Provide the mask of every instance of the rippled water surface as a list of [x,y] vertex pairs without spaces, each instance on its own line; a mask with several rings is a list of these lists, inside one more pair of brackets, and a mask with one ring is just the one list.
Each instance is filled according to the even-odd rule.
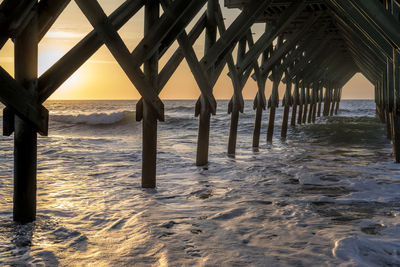
[[50,137],[39,138],[38,187],[38,220],[25,226],[12,223],[12,175],[13,153],[12,138],[0,136],[0,265],[123,266],[320,266],[400,266],[400,166],[393,163],[390,141],[385,137],[384,127],[375,117],[374,101],[342,101],[340,114],[334,117],[318,119],[316,124],[290,127],[286,141],[280,140],[281,108],[278,112],[273,144],[265,144],[266,114],[264,114],[260,151],[251,150],[254,115],[251,102],[246,102],[246,108],[240,119],[236,159],[226,156],[229,127],[226,101],[219,101],[219,113],[212,118],[209,165],[201,168],[195,166],[197,131],[198,120],[193,116],[194,101],[166,101],[166,123],[159,123],[158,178],[156,190],[140,189],[141,165],[141,124],[134,121],[135,101],[52,101],[45,105],[51,112]]

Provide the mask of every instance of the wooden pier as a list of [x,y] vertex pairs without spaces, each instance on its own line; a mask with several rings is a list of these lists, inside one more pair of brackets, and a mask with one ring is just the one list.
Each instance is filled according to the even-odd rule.
[[[186,60],[199,88],[199,98],[194,108],[195,115],[199,118],[198,139],[196,165],[207,165],[210,133],[210,122],[217,109],[213,89],[225,66],[229,68],[233,94],[227,108],[231,118],[227,150],[229,156],[235,155],[239,119],[244,107],[242,92],[248,79],[254,79],[259,87],[254,100],[255,120],[252,144],[253,150],[259,148],[263,112],[268,109],[268,125],[266,141],[273,142],[275,115],[282,98],[283,114],[281,137],[286,139],[288,127],[306,123],[314,123],[317,117],[338,114],[342,88],[357,72],[361,72],[375,87],[376,114],[387,127],[387,136],[392,140],[395,162],[400,163],[400,1],[391,0],[225,0],[224,7],[237,9],[241,12],[230,25],[225,25],[223,10],[218,0],[127,0],[108,17],[97,0],[74,0],[94,29],[42,75],[38,76],[38,44],[71,0],[3,0],[0,5],[0,50],[10,38],[14,43],[15,78],[0,67],[0,100],[6,107],[3,111],[3,135],[14,137],[14,221],[25,223],[36,219],[36,206],[37,133],[47,136],[49,114],[42,104],[104,44],[113,56],[142,97],[136,107],[137,120],[143,123],[142,184],[144,188],[156,188],[157,123],[164,121],[164,107],[159,95],[182,61]],[[132,52],[128,49],[117,31],[144,8],[144,37]],[[159,60],[176,40],[179,46],[163,67],[159,69]],[[205,31],[203,58],[198,58],[192,46]],[[265,32],[255,41],[251,28],[256,23],[265,25]],[[266,82],[269,78],[273,84],[271,95],[265,96]],[[278,87],[282,82],[287,86],[284,95],[279,95]]]

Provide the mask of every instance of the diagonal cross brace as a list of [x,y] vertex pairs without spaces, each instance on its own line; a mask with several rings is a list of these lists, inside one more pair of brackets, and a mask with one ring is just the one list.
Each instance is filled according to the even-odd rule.
[[108,19],[101,7],[96,0],[75,0],[78,5],[89,21],[104,41],[108,48],[128,77],[138,90],[145,100],[147,102],[152,106],[157,113],[158,119],[162,122],[164,119],[164,109],[163,104],[156,93],[156,91],[146,78],[144,74],[136,64],[128,49],[121,38]]
[[42,0],[38,3],[39,29],[39,40],[41,40],[51,27],[59,16],[67,6],[70,2],[72,0]]
[[241,37],[245,35],[247,31],[254,23],[260,16],[264,11],[272,2],[271,0],[253,0],[248,3],[244,8],[241,13],[230,26],[226,31],[219,39],[210,49],[208,52],[203,58],[201,62],[205,69],[208,69],[214,65],[217,60],[221,57],[225,57],[225,54],[229,52],[234,45]]
[[304,9],[306,0],[301,0],[299,1],[293,1],[291,5],[285,10],[279,18],[275,25],[269,27],[265,33],[257,40],[252,49],[247,52],[243,61],[238,65],[238,69],[241,71],[246,69],[253,62],[254,58],[258,58],[261,53],[266,50],[277,36],[286,28],[288,24],[290,24],[292,20],[296,18],[300,12]]
[[[41,75],[38,81],[39,93],[39,101],[42,103],[55,92],[60,85],[64,82],[98,50],[104,43],[95,30],[93,30],[50,68],[45,73]],[[137,13],[143,5],[145,0],[128,0],[118,8],[110,15],[109,20],[117,30],[123,26],[129,19]]]
[[[185,28],[193,18],[200,10],[203,7],[207,0],[175,0],[164,12],[156,24],[152,27],[152,31],[146,35],[132,52],[132,57],[139,67],[143,62],[147,60],[161,47],[163,42],[169,40],[175,40],[178,36]],[[180,27],[174,27],[178,25]]]

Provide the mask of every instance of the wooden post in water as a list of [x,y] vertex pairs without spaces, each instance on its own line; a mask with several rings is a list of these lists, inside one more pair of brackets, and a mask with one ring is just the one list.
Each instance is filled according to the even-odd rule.
[[319,95],[318,98],[318,108],[317,117],[321,117],[321,111],[323,96],[323,87],[322,85],[319,89],[318,94]]
[[384,107],[385,107],[384,111],[386,126],[386,130],[387,138],[391,140],[392,138],[392,131],[390,114],[389,105],[389,96],[390,86],[392,85],[390,77],[392,77],[392,76],[389,70],[389,60],[387,60],[387,67],[385,72],[384,73],[384,89],[386,93],[386,96],[384,102]]
[[230,111],[231,116],[230,125],[230,131],[228,143],[228,152],[227,152],[229,156],[234,156],[236,151],[237,133],[239,116],[240,108],[237,102],[236,96],[235,95],[232,99],[232,108]]
[[324,101],[323,116],[327,116],[329,115],[330,101],[330,87],[331,89],[330,85],[327,85],[325,89],[325,97]]
[[309,91],[311,90],[310,102],[309,107],[310,110],[309,111],[307,121],[310,124],[312,121],[312,116],[314,108],[314,89],[315,88],[311,87],[310,86]]
[[[156,188],[156,172],[157,150],[157,112],[144,98],[143,105],[142,139],[143,152],[142,150],[142,188]],[[144,36],[150,34],[153,26],[157,21],[159,17],[159,0],[148,0],[145,5],[144,28]],[[152,57],[144,62],[144,73],[152,87],[147,89],[158,92],[158,53],[155,53]]]
[[333,116],[334,112],[335,104],[335,99],[336,101],[335,97],[337,89],[338,88],[335,88],[331,90],[331,96],[330,101],[331,99],[330,106],[330,116]]
[[282,138],[286,138],[287,136],[288,121],[289,115],[290,107],[292,103],[291,99],[292,97],[291,95],[292,83],[290,79],[287,79],[286,88],[286,90],[283,103],[282,103],[284,107],[283,114],[282,122],[281,135]]
[[279,105],[279,94],[278,90],[282,75],[283,74],[278,72],[281,72],[275,67],[273,71],[272,72],[273,82],[273,86],[270,99],[270,107],[269,120],[267,134],[267,142],[271,143],[273,138],[274,126],[274,122],[276,113],[276,109]]
[[335,110],[335,115],[338,115],[339,109],[339,107],[341,99],[342,88],[339,88],[337,94],[337,98]]
[[400,164],[400,53],[395,49],[393,49],[393,65],[394,87],[394,107],[392,115],[392,122],[393,134],[392,139],[393,147],[393,151],[395,158],[395,162]]
[[293,95],[294,93],[293,100],[292,112],[291,121],[291,126],[295,126],[296,124],[296,118],[297,108],[299,101],[299,86],[298,81],[296,81],[294,90]]
[[307,86],[308,87],[304,87],[305,93],[305,100],[304,104],[303,113],[302,123],[305,124],[307,121],[308,107],[310,98],[309,91],[309,87]]
[[260,91],[264,91],[265,90],[266,78],[262,77],[258,77],[260,78],[257,78],[258,92],[254,101],[254,109],[256,110],[254,126],[252,147],[254,148],[258,148],[259,146],[260,135],[262,118],[263,108],[262,97],[263,97],[260,93]]
[[314,123],[315,123],[316,119],[317,107],[317,99],[319,84],[317,83],[315,84],[314,82],[314,87],[312,89],[312,109],[311,122]]
[[[36,219],[37,161],[37,131],[32,125],[19,117],[15,115],[14,150],[14,197],[13,218],[15,222],[26,223],[31,222]],[[38,31],[38,23],[37,12],[35,12],[32,19],[26,27],[14,41],[15,53],[15,79],[34,95],[37,96],[38,54],[38,42],[39,38]]]
[[[243,89],[244,85],[244,79],[242,75],[236,72],[231,71],[231,78],[233,82],[233,86],[235,87],[234,94],[229,104],[228,110],[228,114],[231,114],[230,131],[228,143],[228,153],[227,151],[228,156],[234,156],[236,151],[237,136],[238,122],[239,118],[239,114],[243,109],[241,101],[242,97],[241,93]],[[242,38],[239,42],[237,56],[237,64],[241,63],[243,59],[246,52],[246,42],[247,42],[246,38]]]
[[[206,97],[203,93],[196,105],[196,108],[199,112],[199,121],[198,140],[197,147],[196,166],[203,166],[208,163],[209,143],[210,124],[211,112],[211,107]],[[216,4],[214,0],[209,0],[207,7],[207,18],[205,40],[205,46],[204,50],[206,55],[208,51],[213,45],[216,42],[217,32],[215,17],[213,12],[217,9]],[[210,72],[211,74],[215,68],[210,68],[208,77],[210,77]]]
[[303,82],[302,85],[300,89],[300,95],[299,108],[299,112],[298,117],[297,124],[301,125],[302,123],[303,109],[305,101],[305,88]]
[[[253,137],[253,141],[252,146],[255,151],[259,146],[260,134],[261,130],[262,114],[266,107],[265,89],[267,78],[268,80],[268,75],[262,75],[260,68],[256,67],[254,71],[256,75],[256,79],[258,91],[254,100],[253,109],[256,110],[254,126]],[[262,58],[261,65],[265,64],[265,62],[273,48],[272,44],[267,50],[262,53]]]

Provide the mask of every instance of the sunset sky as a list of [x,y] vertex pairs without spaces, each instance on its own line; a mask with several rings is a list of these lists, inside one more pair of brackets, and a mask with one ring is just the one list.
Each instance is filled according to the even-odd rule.
[[[52,95],[50,99],[138,99],[140,95],[131,83],[105,46],[104,46]],[[39,75],[45,71],[93,29],[75,3],[73,0],[53,26],[39,45]],[[196,99],[200,95],[200,91],[185,61],[181,65],[166,86],[160,95],[161,99]],[[357,74],[344,88],[342,98],[347,99],[373,99],[374,95],[373,87],[361,74]],[[127,23],[119,32],[130,50],[134,48],[143,37],[143,9]],[[217,99],[230,99],[233,93],[232,83],[227,75],[228,71],[226,67],[214,89],[214,94]],[[0,65],[13,75],[13,43],[9,41],[0,51]],[[122,0],[99,0],[101,5],[108,15],[125,1]],[[253,99],[257,91],[256,84],[251,78],[244,89],[243,94],[246,99]],[[237,15],[239,11],[223,9],[228,25]],[[195,46],[195,50],[200,59],[203,54],[203,36]],[[160,70],[177,46],[176,43],[160,61]],[[252,28],[256,38],[260,36],[264,26],[258,25]],[[267,82],[267,96],[269,96],[272,84]],[[281,85],[281,98],[285,85]]]

